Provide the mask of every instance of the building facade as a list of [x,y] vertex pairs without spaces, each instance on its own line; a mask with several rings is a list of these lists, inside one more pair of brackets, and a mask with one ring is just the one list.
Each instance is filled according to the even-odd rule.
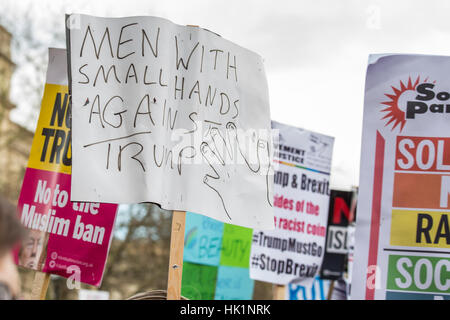
[[15,123],[10,120],[10,113],[16,107],[11,102],[9,97],[11,84],[11,79],[15,66],[11,59],[11,35],[4,27],[0,26],[0,193],[2,194],[13,203],[16,204],[20,192],[34,133]]

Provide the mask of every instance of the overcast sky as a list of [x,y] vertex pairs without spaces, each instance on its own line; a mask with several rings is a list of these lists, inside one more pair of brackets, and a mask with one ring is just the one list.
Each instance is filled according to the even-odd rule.
[[[197,25],[215,32],[227,39],[256,52],[264,58],[269,87],[271,114],[273,120],[335,137],[332,178],[332,186],[345,189],[358,184],[361,142],[364,84],[368,55],[372,53],[412,53],[450,55],[450,1],[436,1],[392,0],[388,1],[340,0],[249,1],[239,0],[139,1],[135,0],[87,1],[82,0],[52,1],[0,0],[9,15],[18,13],[17,23],[21,23],[19,12],[32,11],[33,34],[45,51],[48,46],[62,46],[64,34],[64,13],[81,13],[112,17],[135,15],[149,15],[163,17],[181,25]],[[19,65],[14,79],[11,98],[18,108],[11,118],[19,122],[31,107],[21,96],[17,78],[28,76],[29,70],[20,66],[20,53],[14,52],[13,59]],[[14,27],[6,25],[9,30]]]

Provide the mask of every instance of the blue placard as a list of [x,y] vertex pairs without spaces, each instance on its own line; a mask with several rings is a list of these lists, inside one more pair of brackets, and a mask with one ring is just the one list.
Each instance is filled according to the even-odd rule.
[[215,296],[215,300],[251,300],[253,294],[254,282],[249,276],[249,269],[247,268],[224,266],[219,266],[217,279]]
[[319,276],[316,276],[312,285],[312,287],[306,287],[301,285],[293,284],[289,284],[288,289],[289,294],[288,299],[291,300],[326,300],[330,284],[330,281],[321,279]]
[[193,263],[209,265],[214,266],[218,266],[220,262],[220,257],[222,240],[224,225],[223,223],[199,214],[188,212],[186,214],[186,219],[184,249],[184,253],[183,260]]

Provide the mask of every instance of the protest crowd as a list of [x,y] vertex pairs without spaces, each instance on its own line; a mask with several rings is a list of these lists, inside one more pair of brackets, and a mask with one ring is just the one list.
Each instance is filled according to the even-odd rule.
[[[342,146],[333,132],[294,124],[301,113],[322,113],[320,108],[291,103],[292,121],[288,124],[275,118],[278,104],[268,96],[273,82],[265,70],[264,55],[201,26],[181,24],[157,15],[95,15],[66,11],[54,32],[60,40],[43,40],[41,59],[29,58],[42,78],[22,90],[33,88],[39,97],[27,126],[11,117],[18,105],[11,101],[19,60],[14,56],[29,44],[30,30],[16,28],[12,19],[15,8],[12,4],[0,20],[0,99],[0,300],[403,300],[450,300],[450,129],[450,85],[447,75],[450,70],[450,56],[391,52],[371,53],[360,75],[365,79],[359,122],[334,119],[358,135],[358,125],[362,125],[359,183],[344,187],[332,182],[339,173],[333,161]],[[180,314],[196,314],[188,305]]]

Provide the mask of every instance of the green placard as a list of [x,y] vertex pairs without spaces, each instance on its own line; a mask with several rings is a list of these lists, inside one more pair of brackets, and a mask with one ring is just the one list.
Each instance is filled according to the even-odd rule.
[[389,270],[387,282],[387,289],[421,292],[448,293],[450,292],[450,288],[448,284],[450,277],[450,272],[448,268],[450,262],[449,258],[416,256],[411,256],[389,255]]
[[218,267],[205,265],[195,264],[187,262],[183,262],[182,284],[181,295],[189,299],[194,300],[212,300],[214,299],[217,276],[218,271]]
[[221,256],[220,265],[225,266],[233,266],[247,268],[249,267],[249,261],[252,237],[252,229],[229,224],[225,224],[222,242]]

